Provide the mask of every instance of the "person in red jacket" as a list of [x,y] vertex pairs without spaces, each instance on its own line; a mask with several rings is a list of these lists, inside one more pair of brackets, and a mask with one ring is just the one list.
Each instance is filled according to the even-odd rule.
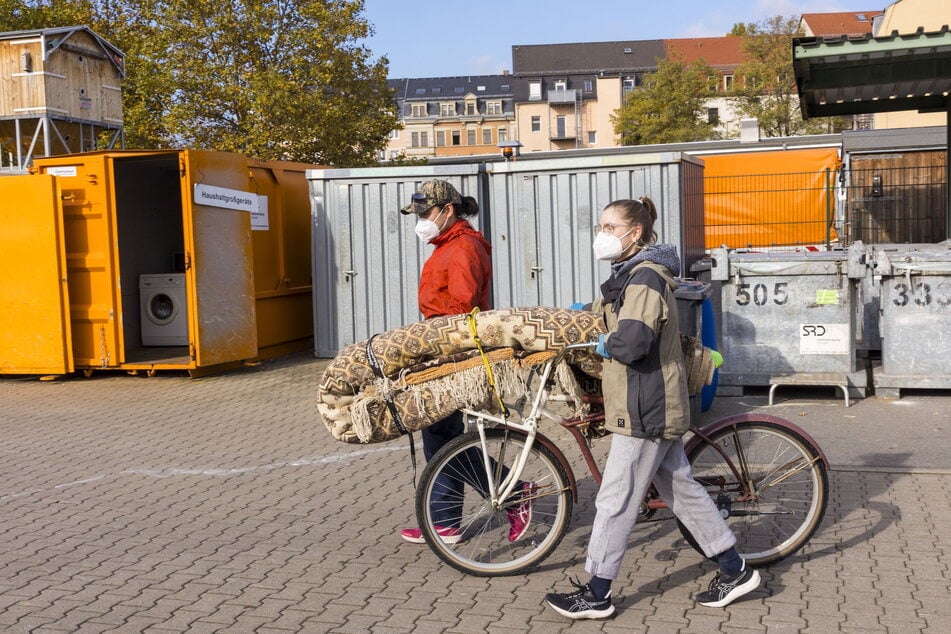
[[[477,307],[481,310],[490,309],[491,245],[466,219],[479,213],[479,205],[473,197],[461,195],[451,183],[443,180],[431,180],[420,185],[409,204],[401,209],[401,214],[417,216],[416,234],[423,241],[436,247],[423,266],[418,291],[418,308],[426,320],[435,317],[467,313]],[[433,493],[432,508],[437,531],[446,543],[454,544],[462,541],[458,500],[462,499],[464,483],[459,479],[438,483],[434,490],[445,492],[441,497]],[[456,413],[422,430],[424,456],[427,461],[441,448],[464,431],[464,418],[461,412]],[[527,500],[509,507],[506,511],[511,527],[508,540],[515,542],[527,531],[531,518],[531,501]],[[401,536],[411,543],[425,543],[419,527],[401,530]],[[532,483],[519,483],[527,495],[531,495]]]

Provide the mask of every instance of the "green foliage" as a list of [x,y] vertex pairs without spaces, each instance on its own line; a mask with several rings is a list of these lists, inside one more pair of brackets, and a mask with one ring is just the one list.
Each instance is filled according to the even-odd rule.
[[644,76],[643,85],[629,94],[622,105],[612,116],[615,131],[623,145],[637,145],[696,141],[714,138],[714,127],[707,122],[705,104],[711,94],[709,78],[717,76],[717,72],[700,59],[688,64],[681,59],[670,58],[659,61],[657,71]]
[[792,62],[792,38],[800,34],[798,29],[799,18],[795,16],[775,16],[759,24],[747,24],[742,47],[746,60],[734,73],[743,80],[734,82],[734,106],[737,113],[744,118],[756,118],[764,134],[769,137],[780,137],[810,134],[843,129],[842,121],[803,120],[799,106],[794,70]]
[[0,0],[0,31],[86,24],[126,54],[126,79],[123,86],[124,129],[126,148],[185,147],[240,152],[256,158],[290,160],[345,166],[374,165],[377,151],[385,148],[387,135],[398,124],[393,99],[386,85],[387,60],[371,61],[369,50],[358,44],[372,28],[363,16],[364,0]]

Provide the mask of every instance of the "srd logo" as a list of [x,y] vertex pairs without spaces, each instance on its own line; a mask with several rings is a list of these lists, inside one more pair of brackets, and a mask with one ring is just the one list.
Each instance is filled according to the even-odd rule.
[[826,334],[826,330],[825,326],[821,325],[802,325],[802,336],[806,337],[810,336],[821,337]]

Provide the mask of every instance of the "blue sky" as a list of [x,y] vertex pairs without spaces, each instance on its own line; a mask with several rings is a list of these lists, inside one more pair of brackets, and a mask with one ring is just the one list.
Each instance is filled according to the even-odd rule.
[[769,17],[844,11],[882,11],[891,0],[527,0],[365,0],[365,16],[376,32],[366,43],[374,58],[385,56],[389,59],[389,77],[435,77],[500,73],[511,68],[511,49],[513,45],[722,36],[737,22],[759,22]]

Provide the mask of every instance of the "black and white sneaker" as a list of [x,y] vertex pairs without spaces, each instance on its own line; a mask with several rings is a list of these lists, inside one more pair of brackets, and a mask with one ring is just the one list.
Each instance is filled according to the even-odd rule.
[[550,593],[546,595],[545,600],[550,607],[563,616],[573,619],[602,619],[610,617],[614,613],[615,608],[610,598],[610,591],[604,599],[599,599],[594,596],[588,584],[580,584],[572,579],[572,584],[576,587],[576,591],[569,593]]
[[697,595],[697,601],[702,605],[709,607],[723,607],[728,605],[738,598],[757,588],[761,582],[761,578],[757,570],[751,568],[747,568],[744,561],[744,568],[736,576],[729,578],[722,575],[719,571],[711,582],[707,591],[702,592]]

